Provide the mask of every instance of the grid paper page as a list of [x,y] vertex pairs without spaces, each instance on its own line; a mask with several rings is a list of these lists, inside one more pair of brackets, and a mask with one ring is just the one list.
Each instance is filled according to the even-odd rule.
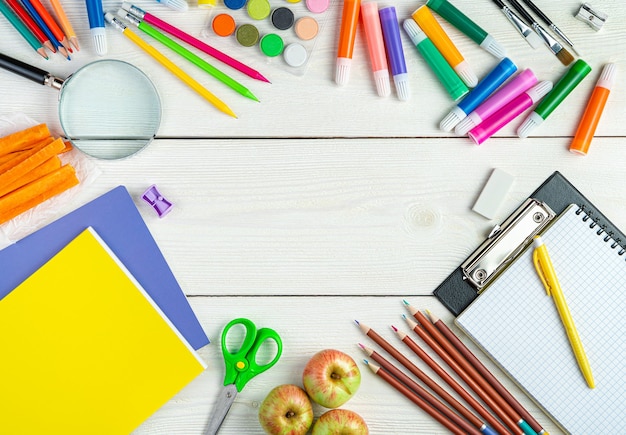
[[598,227],[589,229],[591,220],[583,222],[584,213],[576,214],[578,206],[571,206],[542,237],[549,253],[590,363],[596,385],[595,389],[589,389],[576,361],[552,297],[546,294],[532,263],[532,245],[479,297],[456,319],[456,323],[564,429],[573,434],[608,433],[613,434],[624,433],[626,410],[626,347],[624,314],[626,307],[626,255],[619,256],[620,247],[611,248],[613,241],[603,241],[607,234],[597,235]]

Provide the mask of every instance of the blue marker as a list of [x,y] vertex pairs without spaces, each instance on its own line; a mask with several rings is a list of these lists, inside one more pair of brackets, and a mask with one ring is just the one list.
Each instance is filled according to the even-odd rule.
[[90,30],[94,44],[95,50],[98,55],[103,56],[107,53],[107,45],[105,29],[104,11],[103,10],[102,0],[86,0],[86,5]]
[[395,6],[380,9],[379,13],[383,38],[392,73],[394,83],[399,99],[404,101],[409,99],[410,92],[407,69],[402,44],[397,16]]
[[504,58],[493,70],[478,83],[476,87],[469,92],[463,99],[440,123],[440,128],[445,131],[450,131],[462,120],[477,107],[488,97],[517,70],[517,66],[508,58]]

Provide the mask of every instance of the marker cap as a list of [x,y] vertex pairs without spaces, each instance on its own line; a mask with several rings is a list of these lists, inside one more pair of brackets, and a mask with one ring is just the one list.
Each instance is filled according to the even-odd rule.
[[455,128],[455,134],[462,136],[466,135],[469,131],[482,122],[481,116],[475,111],[473,111],[464,119],[457,124]]
[[482,48],[496,57],[500,59],[506,57],[506,50],[501,44],[497,42],[493,36],[487,35],[486,37],[480,45],[481,49]]
[[107,51],[107,42],[105,28],[103,27],[96,27],[89,29],[94,43],[95,52],[100,56],[106,55]]
[[374,72],[374,78],[378,95],[382,97],[386,97],[390,95],[391,91],[390,86],[389,71],[386,69]]
[[451,131],[460,121],[464,119],[467,115],[462,109],[456,106],[451,111],[440,123],[440,129],[447,132]]
[[478,80],[477,76],[471,67],[467,62],[468,61],[463,60],[463,61],[456,65],[453,69],[458,74],[461,79],[468,87],[473,88],[478,84]]
[[517,133],[518,137],[523,138],[528,137],[531,132],[537,127],[543,123],[544,119],[535,112],[533,111],[517,129]]
[[398,97],[401,101],[406,101],[410,99],[410,93],[409,80],[408,73],[403,73],[401,74],[397,74],[393,76],[393,79]]
[[335,81],[337,84],[342,86],[348,83],[349,79],[352,59],[349,58],[337,57],[336,64]]

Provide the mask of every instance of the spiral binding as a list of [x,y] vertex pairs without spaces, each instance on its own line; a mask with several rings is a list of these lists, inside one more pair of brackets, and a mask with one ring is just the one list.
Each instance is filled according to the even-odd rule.
[[589,228],[593,229],[597,226],[599,227],[596,232],[597,235],[600,236],[604,233],[606,233],[604,237],[603,236],[603,241],[607,243],[612,240],[612,242],[609,246],[613,249],[620,247],[620,249],[617,253],[617,255],[622,256],[626,253],[626,248],[620,243],[622,242],[620,238],[614,238],[614,232],[610,230],[607,233],[606,228],[607,228],[606,224],[599,224],[601,217],[597,216],[594,216],[594,211],[584,206],[586,205],[580,205],[576,211],[576,215],[584,214],[582,218],[583,223],[592,220],[589,224]]

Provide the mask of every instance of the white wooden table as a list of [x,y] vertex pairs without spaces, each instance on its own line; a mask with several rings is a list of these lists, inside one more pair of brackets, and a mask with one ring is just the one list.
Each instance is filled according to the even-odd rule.
[[[155,83],[162,97],[163,119],[157,138],[146,150],[128,160],[95,162],[102,172],[94,183],[84,187],[73,202],[58,210],[58,217],[118,185],[127,186],[213,344],[201,350],[209,369],[137,429],[136,434],[201,434],[211,413],[224,372],[219,345],[220,330],[231,318],[244,316],[277,330],[284,340],[284,354],[278,365],[250,383],[238,398],[222,428],[221,434],[263,433],[257,421],[258,406],[270,389],[282,383],[301,383],[302,370],[309,357],[322,348],[340,348],[360,362],[363,357],[356,343],[374,344],[354,327],[353,318],[363,321],[403,349],[388,325],[402,326],[403,297],[419,308],[431,310],[451,325],[453,317],[431,294],[435,287],[474,250],[494,225],[500,222],[552,172],[559,169],[618,226],[626,228],[626,185],[623,180],[626,102],[623,83],[626,6],[616,0],[595,2],[610,18],[599,33],[572,17],[580,4],[569,0],[558,2],[536,1],[576,44],[594,71],[529,139],[515,137],[518,119],[480,147],[438,129],[439,121],[453,105],[403,32],[403,43],[411,79],[412,99],[407,102],[376,96],[362,31],[358,34],[350,83],[341,88],[334,84],[334,62],[341,1],[336,1],[304,77],[291,74],[278,58],[268,63],[255,48],[239,48],[231,54],[265,74],[273,84],[261,83],[236,72],[232,73],[261,99],[259,104],[237,95],[177,58],[177,63],[231,105],[240,118],[233,120],[214,109],[115,31],[108,29],[109,58],[124,59],[143,69]],[[362,388],[345,406],[365,417],[372,434],[445,433],[445,429],[362,366]],[[454,2],[499,40],[520,68],[531,68],[541,80],[557,80],[566,70],[544,46],[533,51],[489,0]],[[21,39],[4,19],[0,19],[1,52],[64,76],[96,58],[90,39],[84,2],[63,2],[74,25],[83,48],[70,63],[57,55],[44,62]],[[621,72],[587,158],[571,154],[567,149],[602,64],[616,61]],[[55,92],[0,71],[0,114],[23,112],[59,131]],[[493,168],[500,168],[515,176],[515,182],[495,219],[490,221],[470,210]],[[198,36],[207,14],[193,5],[186,14],[175,12],[149,0],[137,0],[136,5]],[[445,22],[444,27],[481,77],[498,62]],[[138,197],[154,182],[174,205],[173,211],[161,221]],[[483,355],[483,360],[552,434],[562,432]],[[421,3],[403,0],[395,2],[400,19],[407,18]],[[105,9],[117,10],[121,3],[104,0]],[[215,37],[209,41],[218,48],[222,42]],[[316,417],[324,411],[316,406]]]

